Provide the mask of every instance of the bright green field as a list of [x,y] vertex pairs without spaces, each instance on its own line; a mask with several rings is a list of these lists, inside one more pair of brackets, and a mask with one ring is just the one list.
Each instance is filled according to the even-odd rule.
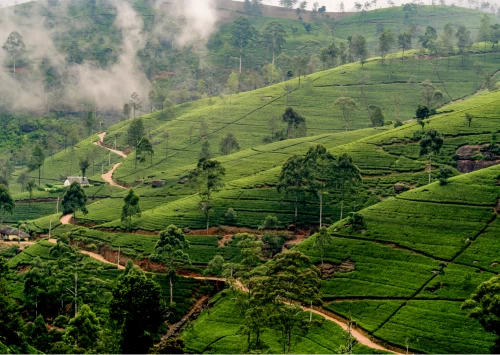
[[[212,301],[212,307],[208,310],[203,311],[199,318],[180,335],[185,342],[186,346],[185,350],[189,353],[247,353],[246,336],[237,333],[241,323],[233,293],[224,291],[216,296]],[[343,337],[346,333],[336,324],[314,315],[314,319],[321,323],[310,328],[305,335],[293,334],[291,353],[305,353],[314,354],[337,353],[345,341]],[[261,336],[263,351],[267,353],[283,353],[283,346],[279,342],[279,334],[277,330],[266,328]],[[354,347],[354,352],[366,354],[375,353],[383,353],[357,343]]]

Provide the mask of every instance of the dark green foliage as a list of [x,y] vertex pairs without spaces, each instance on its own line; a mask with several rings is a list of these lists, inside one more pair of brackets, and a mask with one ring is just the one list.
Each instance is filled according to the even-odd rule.
[[351,225],[352,231],[356,232],[360,230],[365,227],[364,218],[362,214],[360,213],[351,212],[348,217],[346,221],[346,224]]
[[419,105],[416,111],[416,115],[417,119],[422,120],[430,117],[430,111],[428,107]]
[[151,160],[151,166],[153,162],[154,149],[150,141],[145,137],[142,137],[142,138],[139,143],[136,150],[136,160],[138,160],[141,162],[145,162],[146,160],[146,155],[149,155]]
[[240,146],[236,138],[233,133],[229,132],[226,137],[222,139],[220,146],[220,150],[223,155],[227,155],[235,151],[239,151],[240,150]]
[[127,142],[129,146],[135,149],[137,149],[138,146],[145,134],[145,130],[143,122],[141,118],[140,118],[132,120],[129,126],[127,132]]
[[282,116],[283,121],[288,124],[287,133],[288,138],[291,138],[293,131],[298,129],[301,125],[305,125],[306,121],[304,117],[297,113],[292,107],[288,107],[285,111],[285,112]]
[[110,317],[118,323],[121,329],[121,338],[120,342],[121,352],[130,354],[139,353],[147,353],[153,344],[153,337],[166,318],[166,307],[162,297],[161,290],[157,283],[150,279],[149,280],[139,268],[135,267],[128,270],[118,282],[113,292],[113,297],[110,304]]
[[371,110],[370,119],[371,122],[373,127],[380,127],[384,126],[385,118],[380,107],[376,107]]
[[85,214],[89,213],[86,206],[88,198],[84,190],[81,185],[77,182],[73,182],[69,187],[64,195],[62,202],[63,210],[63,214],[68,214],[72,213],[75,221],[76,217],[76,212],[80,211]]
[[198,194],[201,200],[200,204],[200,208],[205,216],[207,233],[208,231],[210,220],[209,220],[212,207],[212,194],[220,190],[224,185],[222,179],[225,174],[225,169],[221,164],[221,163],[215,160],[209,160],[201,158],[198,163],[196,168],[189,173],[190,182],[196,186],[198,190]]
[[123,222],[127,222],[129,230],[132,224],[132,219],[135,215],[140,217],[141,213],[141,209],[139,205],[140,199],[138,195],[134,193],[133,189],[130,189],[127,195],[124,199],[124,204],[122,208],[121,221]]
[[454,170],[449,167],[440,167],[439,172],[439,179],[440,185],[446,185],[448,182],[448,178],[449,178],[455,175]]
[[1,184],[0,185],[0,225],[2,225],[4,218],[5,214],[8,213],[12,214],[13,210],[15,207],[15,203],[8,189],[5,185]]
[[38,170],[38,183],[40,186],[41,182],[41,167],[43,166],[45,159],[45,155],[43,152],[42,148],[38,145],[37,144],[32,152],[30,160],[29,160],[27,165],[30,171],[33,171]]
[[86,172],[90,165],[90,163],[88,157],[83,157],[85,158],[80,159],[79,164],[80,169],[82,172],[82,177],[84,177],[86,176]]
[[166,261],[169,269],[170,291],[170,305],[173,305],[173,279],[177,271],[178,267],[184,264],[190,264],[189,255],[184,252],[184,249],[189,248],[189,242],[186,240],[182,230],[174,225],[170,225],[168,228],[160,233],[160,237],[155,246],[156,253],[161,257],[165,254],[167,258]]
[[90,308],[88,305],[83,305],[75,317],[70,319],[64,335],[65,341],[71,344],[75,344],[76,347],[82,348],[87,351],[91,351],[96,348],[98,339],[99,339],[101,329],[99,324],[99,320],[94,312]]

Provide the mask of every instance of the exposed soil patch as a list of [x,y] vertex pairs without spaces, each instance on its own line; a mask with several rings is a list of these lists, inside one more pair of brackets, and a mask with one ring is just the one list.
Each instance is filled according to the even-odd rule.
[[218,246],[219,248],[224,247],[231,242],[233,236],[231,235],[224,235],[223,238],[219,239],[218,242]]
[[499,263],[497,262],[493,262],[490,266],[490,267],[494,267],[498,266]]
[[323,263],[323,265],[319,264],[318,267],[321,273],[322,277],[322,279],[334,278],[336,273],[347,273],[351,272],[355,270],[355,263],[349,259],[345,259],[340,265],[336,265],[328,263]]

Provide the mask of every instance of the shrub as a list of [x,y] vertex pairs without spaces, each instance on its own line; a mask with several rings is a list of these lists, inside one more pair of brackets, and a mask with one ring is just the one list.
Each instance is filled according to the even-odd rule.
[[93,243],[88,245],[87,246],[86,248],[91,251],[96,251],[98,250],[97,246]]
[[230,221],[233,222],[237,220],[237,215],[233,208],[229,208],[224,216],[224,219],[225,217],[226,221]]
[[453,176],[454,175],[454,171],[451,168],[447,167],[440,167],[440,168],[438,176],[440,184],[441,185],[446,185],[448,182],[448,178]]
[[278,218],[275,216],[268,215],[264,220],[259,228],[261,230],[270,229],[274,229],[278,228],[279,222]]
[[61,328],[65,328],[68,323],[69,320],[68,317],[67,317],[63,315],[60,315],[56,317],[53,323],[54,326]]
[[362,214],[355,212],[350,212],[346,222],[346,224],[351,225],[352,231],[356,232],[362,229],[365,225],[364,221],[364,217]]
[[396,128],[402,126],[403,126],[403,124],[401,120],[397,119],[396,119],[394,123],[394,128]]

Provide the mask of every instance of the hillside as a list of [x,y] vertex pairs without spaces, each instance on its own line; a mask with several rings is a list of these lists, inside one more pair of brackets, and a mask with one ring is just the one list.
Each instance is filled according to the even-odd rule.
[[[64,3],[50,0],[3,9],[0,31],[17,38],[8,25],[25,33],[26,49],[18,56],[0,48],[4,89],[12,91],[0,105],[0,215],[0,232],[0,353],[493,353],[499,344],[499,327],[489,327],[478,307],[471,314],[460,307],[485,289],[497,298],[500,196],[499,91],[500,53],[495,45],[500,35],[496,17],[460,7],[410,5],[352,13],[321,11],[308,12],[230,1],[71,0]],[[379,33],[395,38],[387,53],[379,53]],[[273,40],[273,30],[285,36]]]
[[[144,124],[156,151],[152,163],[139,163],[135,173],[134,154],[130,155],[114,174],[114,179],[128,185],[134,185],[137,192],[142,196],[143,216],[134,228],[145,230],[159,230],[171,222],[197,229],[202,225],[196,205],[197,199],[191,187],[177,183],[195,166],[204,139],[200,138],[200,119],[208,125],[208,140],[213,152],[227,168],[225,179],[227,186],[216,198],[221,199],[216,208],[213,223],[217,225],[229,206],[251,215],[242,214],[238,225],[256,227],[266,215],[274,211],[269,206],[260,213],[258,205],[240,206],[238,201],[253,201],[252,193],[258,194],[257,200],[275,201],[280,207],[280,221],[289,224],[291,211],[273,189],[248,189],[254,187],[275,186],[280,165],[293,153],[304,154],[312,144],[322,143],[336,154],[348,152],[361,169],[365,178],[365,187],[351,204],[357,209],[379,202],[379,197],[395,194],[392,185],[399,182],[413,187],[425,183],[425,161],[418,158],[418,142],[406,141],[404,151],[394,140],[411,139],[420,126],[415,123],[409,123],[386,134],[380,133],[390,127],[370,129],[362,93],[369,104],[378,104],[388,119],[411,120],[416,106],[421,102],[419,82],[429,78],[437,87],[448,92],[454,100],[475,92],[482,84],[470,70],[447,70],[443,65],[438,78],[431,60],[408,59],[400,66],[394,65],[393,82],[386,83],[386,66],[375,60],[368,62],[363,69],[357,64],[351,64],[309,76],[309,80],[289,94],[283,92],[284,83],[253,92],[233,95],[230,105],[227,99],[209,99],[176,108],[176,119],[164,121],[160,112],[144,117]],[[443,157],[438,157],[438,163],[453,165],[453,157],[459,146],[466,143],[489,142],[495,122],[488,119],[481,111],[496,102],[495,95],[491,94],[444,107],[443,111],[456,111],[432,117],[428,126],[437,129],[447,136]],[[274,117],[280,130],[284,124],[279,123],[280,116],[287,106],[292,106],[306,118],[308,137],[287,140],[262,146],[262,139],[272,134],[267,121]],[[90,141],[83,141],[80,149],[69,153],[62,152],[49,160],[51,169],[44,169],[42,176],[47,181],[56,181],[60,175],[68,175],[72,160],[76,161],[85,154],[83,149],[91,149]],[[110,222],[118,218],[124,192],[120,192],[111,199],[98,201],[89,208],[90,213],[84,219],[91,223]],[[348,129],[359,128],[343,134],[345,123],[342,119],[340,109],[333,104],[334,98],[343,95],[349,95],[357,100],[358,106],[348,123]],[[125,138],[128,122],[108,129],[104,142],[110,146],[116,144],[119,149],[127,149]],[[241,147],[241,151],[225,156],[216,155],[220,141],[229,131],[235,135]],[[479,110],[471,130],[475,135],[461,135],[460,131],[465,127],[464,105],[475,107]],[[422,69],[414,84],[406,80],[411,75],[406,66],[411,60]],[[486,54],[489,71],[494,73],[496,53]],[[167,181],[165,187],[153,189],[150,184],[155,178]],[[361,85],[356,81],[360,75],[370,75],[369,83]],[[402,106],[393,107],[392,93],[397,93]],[[375,138],[348,145],[347,144],[375,134]],[[310,199],[311,208],[315,210],[316,199]],[[329,210],[327,216],[338,215],[334,210]],[[251,126],[252,135],[243,134]],[[107,226],[120,227],[120,221]],[[175,216],[179,210],[183,211],[181,218]],[[303,211],[306,219],[313,213]],[[167,222],[162,219],[164,215],[171,216]],[[111,154],[112,164],[118,156]],[[152,222],[158,217],[164,222]],[[374,144],[380,148],[370,150]],[[95,179],[99,180],[97,167]],[[400,174],[384,176],[392,172]]]

